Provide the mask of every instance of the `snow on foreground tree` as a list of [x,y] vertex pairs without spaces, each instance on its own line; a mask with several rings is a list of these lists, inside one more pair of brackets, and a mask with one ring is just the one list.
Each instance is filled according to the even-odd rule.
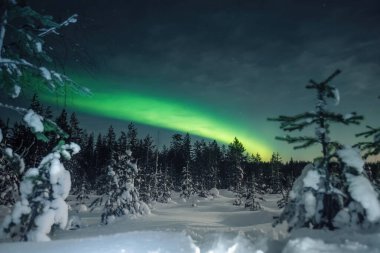
[[[78,85],[67,77],[45,66],[51,66],[52,59],[47,54],[44,37],[50,34],[58,34],[59,29],[77,21],[77,14],[73,15],[61,23],[54,22],[50,16],[41,15],[22,2],[20,5],[18,0],[2,0],[0,4],[0,89],[5,91],[13,98],[17,98],[22,91],[22,87],[28,87],[36,83],[43,83],[52,91],[60,93],[68,87],[80,94],[90,94],[89,90]],[[21,198],[15,205],[13,212],[4,222],[1,233],[22,240],[45,240],[49,239],[46,234],[50,231],[53,224],[58,224],[63,228],[67,218],[67,207],[64,201],[70,189],[70,175],[63,167],[60,162],[61,155],[67,158],[80,150],[76,144],[65,144],[62,140],[51,154],[47,155],[41,162],[38,168],[30,168],[25,174],[20,186]],[[48,138],[44,133],[53,131],[60,139],[68,136],[52,121],[43,117],[34,111],[1,103],[1,107],[7,108],[23,115],[24,120],[35,136],[37,140],[48,142]],[[12,151],[12,147],[7,147],[7,151]],[[8,152],[14,156],[14,152]]]
[[[380,220],[380,204],[373,187],[366,177],[363,168],[364,164],[357,151],[351,148],[344,147],[340,144],[331,140],[329,136],[329,123],[358,124],[362,117],[352,113],[345,115],[334,113],[327,110],[328,98],[332,98],[337,106],[339,102],[339,93],[336,88],[328,84],[341,71],[337,70],[323,82],[317,83],[312,80],[306,88],[317,90],[316,111],[307,112],[293,116],[280,116],[272,120],[281,122],[280,128],[286,131],[302,130],[310,125],[316,125],[315,136],[292,137],[288,136],[275,138],[292,143],[302,143],[294,148],[305,148],[318,143],[322,146],[322,157],[316,158],[313,163],[306,166],[301,175],[295,182],[290,193],[290,199],[277,222],[287,221],[290,230],[294,228],[305,227],[334,229],[346,226],[353,226],[368,227]],[[331,165],[333,160],[337,160],[337,168]]]
[[50,241],[48,236],[54,224],[64,229],[66,226],[68,215],[68,206],[65,201],[69,193],[71,185],[70,173],[64,167],[60,160],[61,158],[70,159],[72,155],[80,152],[80,148],[76,143],[66,144],[61,143],[49,154],[45,156],[37,168],[31,168],[27,170],[20,185],[21,196],[19,201],[15,204],[11,214],[6,217],[2,225],[2,235],[24,241]]
[[120,154],[110,160],[110,164],[107,166],[108,172],[108,184],[105,193],[101,196],[93,201],[90,206],[93,209],[98,206],[103,206],[103,211],[101,215],[101,223],[106,225],[113,221],[117,217],[129,214],[132,215],[145,215],[150,214],[150,209],[144,202],[139,200],[139,193],[133,184],[138,172],[137,164],[132,162],[132,152],[127,150],[125,154]]
[[78,85],[66,76],[44,66],[40,63],[50,63],[52,60],[45,49],[45,37],[50,34],[58,34],[59,29],[77,21],[77,14],[73,15],[61,23],[54,22],[51,16],[42,15],[30,8],[29,6],[19,5],[17,0],[2,0],[0,4],[0,88],[5,90],[12,98],[17,98],[20,94],[23,86],[30,86],[31,79],[35,79],[42,80],[50,90],[63,92],[65,86],[68,86],[79,93],[88,94],[89,90]]

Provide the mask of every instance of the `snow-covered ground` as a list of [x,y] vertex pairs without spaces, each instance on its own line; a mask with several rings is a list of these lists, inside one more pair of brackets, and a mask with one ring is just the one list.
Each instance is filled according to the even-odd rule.
[[[286,232],[286,224],[272,229],[273,217],[279,215],[280,211],[276,205],[279,195],[265,195],[266,201],[262,203],[263,210],[257,211],[252,211],[232,205],[235,196],[229,191],[221,190],[219,198],[197,199],[192,199],[185,202],[174,193],[173,201],[167,204],[156,203],[152,208],[152,212],[149,216],[117,218],[111,225],[100,225],[100,209],[93,212],[85,211],[73,201],[69,201],[72,207],[70,214],[73,222],[79,224],[80,228],[73,230],[58,230],[51,237],[53,241],[40,243],[33,242],[23,243],[14,243],[4,242],[0,244],[0,252],[10,252],[14,253],[35,252],[42,253],[47,252],[64,253],[89,252],[93,253],[114,252],[122,253],[135,252],[186,252],[225,253],[254,252],[258,253],[267,252],[282,252],[286,253],[297,252],[380,252],[380,232],[360,233],[353,231],[315,231],[307,229],[302,229],[295,231],[290,235]],[[2,208],[0,219],[4,216],[6,209]]]

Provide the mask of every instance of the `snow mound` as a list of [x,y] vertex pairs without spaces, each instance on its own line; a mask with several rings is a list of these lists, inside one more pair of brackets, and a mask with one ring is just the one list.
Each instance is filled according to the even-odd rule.
[[127,253],[129,252],[140,253],[156,252],[175,253],[181,252],[192,253],[200,253],[200,249],[196,246],[194,244],[190,237],[185,235],[185,233],[161,232],[149,232],[135,232],[96,237],[85,239],[64,240],[41,243],[32,242],[28,243],[4,243],[0,244],[0,252],[24,253],[27,252],[50,253],[52,252],[57,253],[90,253]]
[[215,188],[211,188],[209,192],[212,197],[217,198],[219,197],[219,190]]

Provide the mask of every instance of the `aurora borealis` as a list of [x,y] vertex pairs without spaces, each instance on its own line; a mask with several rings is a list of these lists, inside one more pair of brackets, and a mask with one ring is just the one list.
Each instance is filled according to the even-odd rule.
[[[249,152],[258,152],[267,157],[272,152],[279,152],[285,159],[310,159],[318,155],[318,148],[302,151],[294,151],[289,145],[276,141],[273,137],[284,134],[275,122],[268,122],[266,118],[281,115],[291,115],[306,111],[313,110],[314,96],[304,87],[311,78],[319,82],[336,69],[342,69],[342,74],[332,83],[340,90],[341,102],[336,111],[343,113],[355,111],[365,116],[365,120],[361,126],[336,128],[332,125],[332,137],[348,145],[356,143],[355,133],[361,132],[366,125],[379,126],[380,122],[377,97],[380,93],[380,26],[380,3],[376,0],[344,0],[344,5],[339,1],[257,0],[221,1],[205,0],[200,1],[148,0],[94,0],[90,2],[85,0],[54,1],[50,0],[33,0],[29,3],[38,11],[51,15],[60,21],[74,13],[78,13],[78,22],[66,28],[57,36],[48,41],[58,69],[74,79],[80,84],[93,90],[94,96],[89,98],[68,94],[67,105],[70,110],[75,110],[88,121],[88,130],[98,132],[117,122],[133,122],[149,126],[151,135],[155,135],[157,128],[162,131],[186,133],[217,140],[225,144],[230,143],[235,136],[244,143]],[[57,104],[55,97],[49,99],[58,111],[64,107],[62,101]],[[171,137],[167,135],[167,139],[160,142],[168,144]],[[120,123],[117,132],[124,127]]]
[[[249,153],[260,153],[264,159],[268,159],[271,153],[269,148],[260,139],[255,137],[254,130],[249,128],[237,120],[232,120],[234,117],[227,118],[223,118],[215,113],[203,107],[193,105],[173,99],[156,96],[151,96],[126,90],[109,90],[99,87],[110,86],[116,86],[104,81],[91,86],[98,87],[93,91],[93,95],[89,97],[83,97],[73,94],[72,103],[66,104],[72,110],[105,117],[145,124],[151,126],[183,132],[187,132],[194,135],[216,140],[228,144],[236,137],[241,140]],[[46,94],[42,97],[46,102],[54,103],[56,98],[50,94]],[[88,83],[88,80],[81,79],[82,82]]]

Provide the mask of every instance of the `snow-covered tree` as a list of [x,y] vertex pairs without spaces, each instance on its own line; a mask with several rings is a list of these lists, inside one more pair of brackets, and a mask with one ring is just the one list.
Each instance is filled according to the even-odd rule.
[[88,90],[78,85],[66,76],[55,71],[48,66],[52,60],[47,53],[47,48],[45,39],[47,35],[54,34],[58,34],[59,30],[68,25],[77,21],[77,14],[73,15],[61,23],[55,22],[51,16],[42,15],[25,5],[19,4],[17,0],[2,0],[0,6],[0,88],[4,89],[12,98],[18,97],[21,92],[23,87],[30,85],[30,80],[36,77],[43,81],[50,90],[63,92],[63,87],[68,86],[78,92],[83,93],[88,93]]
[[72,155],[78,153],[80,150],[79,146],[74,143],[68,144],[61,143],[49,154],[43,159],[37,168],[29,168],[24,175],[20,185],[20,199],[15,204],[11,214],[6,217],[3,222],[1,231],[3,235],[17,240],[28,241],[47,241],[51,239],[48,236],[53,226],[56,225],[63,229],[66,227],[68,215],[68,206],[65,201],[69,193],[71,185],[70,174],[63,166],[60,160],[61,158],[70,159]]
[[101,217],[102,224],[107,224],[117,217],[128,214],[135,215],[145,215],[150,213],[150,209],[139,197],[139,193],[133,184],[138,172],[137,164],[132,162],[131,152],[127,151],[124,155],[119,155],[111,160],[108,166],[108,186],[105,193],[94,201],[90,207],[103,206],[103,211]]
[[270,191],[275,194],[280,192],[282,187],[281,184],[281,176],[280,172],[281,162],[281,158],[279,154],[280,153],[273,153],[270,162],[271,171],[270,186]]
[[185,199],[189,199],[194,193],[194,187],[191,175],[189,170],[189,166],[187,163],[187,165],[183,167],[182,174],[181,191],[180,196]]
[[16,153],[3,142],[3,136],[1,128],[0,130],[0,205],[4,205],[11,206],[15,203],[18,198],[19,192],[19,179],[25,170],[25,166],[24,161],[22,157]]
[[[77,21],[76,13],[61,23],[55,23],[51,16],[42,15],[25,5],[24,0],[20,5],[18,0],[2,0],[0,4],[0,89],[4,90],[13,98],[17,98],[24,87],[28,87],[32,83],[43,83],[51,90],[58,93],[62,92],[68,87],[78,93],[89,94],[89,90],[76,84],[66,76],[50,68],[52,60],[47,53],[45,37],[50,34],[57,34],[61,28]],[[15,205],[11,215],[4,220],[1,233],[22,240],[48,240],[48,234],[55,223],[64,229],[67,218],[67,205],[64,200],[70,189],[70,175],[64,168],[60,160],[61,156],[68,158],[79,151],[79,146],[73,143],[66,145],[62,140],[57,147],[48,155],[44,157],[37,168],[31,168],[27,170],[20,185],[21,199]],[[50,112],[46,111],[49,115],[43,116],[34,110],[21,108],[0,103],[1,107],[13,110],[23,115],[23,119],[37,140],[49,142],[47,132],[53,132],[57,135],[64,138],[68,135],[52,121],[50,117]],[[15,154],[8,149],[9,153]]]
[[245,195],[245,199],[244,204],[245,208],[249,208],[252,211],[256,211],[261,209],[261,202],[264,201],[263,195],[264,193],[260,188],[257,183],[253,174],[249,183],[248,183]]
[[[348,153],[357,161],[355,152],[345,151],[340,144],[330,139],[329,134],[329,127],[331,123],[339,123],[347,125],[352,124],[358,124],[362,117],[353,112],[349,114],[344,115],[332,112],[327,110],[328,102],[329,98],[333,99],[336,105],[339,103],[339,91],[328,83],[341,72],[338,70],[324,81],[320,83],[311,80],[310,85],[306,86],[309,89],[315,89],[317,92],[317,98],[315,110],[293,116],[281,116],[273,120],[281,122],[281,129],[288,131],[302,130],[309,126],[315,125],[315,136],[308,136],[292,137],[288,135],[284,137],[277,137],[277,139],[285,141],[289,143],[302,143],[294,147],[297,149],[309,147],[314,144],[320,144],[322,148],[322,156],[315,159],[313,164],[307,165],[304,169],[301,176],[296,180],[290,193],[290,200],[277,222],[287,221],[289,226],[289,230],[299,227],[326,228],[333,229],[342,226],[341,222],[338,226],[335,218],[342,215],[343,210],[350,210],[348,212],[351,216],[361,208],[366,210],[360,214],[364,215],[362,221],[368,220],[374,223],[379,217],[369,217],[368,209],[366,207],[366,203],[358,201],[355,196],[357,193],[355,185],[359,180],[352,180],[351,174],[354,174],[364,182],[364,176],[357,171],[350,169],[353,166],[345,159],[341,156]],[[334,159],[338,159],[340,168],[343,168],[344,173],[344,177],[337,178],[332,172],[331,163]],[[372,207],[378,205],[378,201],[371,193],[369,198],[374,203]],[[366,183],[366,191],[372,193],[373,189],[371,185]],[[356,208],[350,208],[353,204]]]
[[82,183],[80,188],[77,192],[76,196],[76,200],[77,200],[79,205],[81,205],[81,207],[79,208],[85,209],[86,203],[86,201],[90,199],[89,196],[89,191],[88,180],[86,176],[82,179]]
[[160,179],[159,184],[159,190],[158,188],[159,195],[157,201],[163,203],[168,203],[169,200],[171,200],[171,192],[173,187],[168,174],[168,170],[169,169],[165,168]]

